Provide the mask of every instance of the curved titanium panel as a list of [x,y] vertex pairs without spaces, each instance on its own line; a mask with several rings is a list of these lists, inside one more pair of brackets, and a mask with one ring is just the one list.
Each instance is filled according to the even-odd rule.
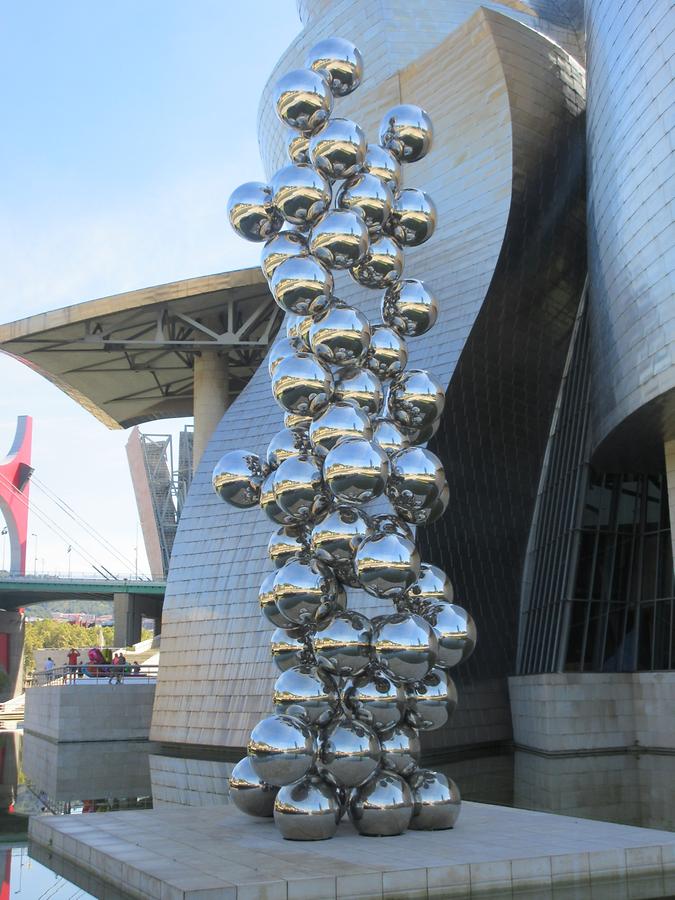
[[675,18],[670,0],[635,0],[629,4],[611,0],[586,0],[589,90],[587,138],[588,146],[589,255],[592,394],[592,429],[598,465],[642,471],[657,470],[662,466],[662,441],[675,438],[675,228],[673,210],[675,127]]
[[[442,307],[438,322],[432,332],[410,343],[410,366],[424,365],[446,385],[453,379],[449,392],[453,428],[464,427],[475,412],[463,404],[483,403],[486,389],[494,392],[489,409],[505,395],[499,384],[500,353],[508,363],[511,397],[508,415],[522,416],[520,406],[534,390],[543,443],[580,287],[578,259],[583,252],[582,221],[579,216],[583,90],[583,71],[565,52],[531,30],[497,13],[482,10],[426,55],[390,78],[381,28],[365,29],[362,49],[369,64],[368,78],[356,96],[340,102],[340,114],[357,117],[372,139],[383,110],[413,97],[430,111],[436,130],[435,151],[406,172],[408,183],[429,191],[439,207],[439,225],[434,240],[410,252],[407,275],[424,272]],[[281,425],[281,413],[270,398],[267,371],[262,367],[219,425],[195,478],[177,535],[164,608],[161,673],[156,698],[152,734],[154,740],[242,748],[254,723],[269,709],[274,671],[267,651],[272,630],[265,627],[258,611],[257,587],[270,566],[265,552],[271,525],[263,514],[252,509],[242,513],[219,502],[210,485],[211,469],[224,450],[241,446],[260,452]],[[466,709],[449,729],[434,734],[436,747],[509,737],[508,712],[502,689],[466,699]],[[479,597],[459,571],[457,575],[467,606],[492,619],[498,628],[516,612],[494,613],[502,598],[495,582],[488,596]],[[335,293],[374,318],[381,293],[364,290],[340,275]],[[282,162],[269,111],[262,112],[260,129],[270,170]],[[284,69],[296,64],[303,50],[330,28],[331,23],[319,30],[310,25],[282,62]],[[375,598],[359,595],[357,606],[370,614],[385,608]],[[536,486],[537,445],[526,458],[533,491]],[[459,356],[463,389],[456,409],[452,396]],[[499,466],[500,442],[476,466]],[[509,517],[497,524],[498,540],[508,545]],[[522,399],[518,393],[518,379],[531,364]],[[442,452],[456,460],[452,433]],[[491,424],[481,416],[480,441]],[[486,715],[476,709],[476,702],[494,710]],[[484,731],[476,727],[476,715],[485,719]],[[464,362],[467,338],[472,348]],[[504,427],[512,427],[505,410]],[[479,564],[491,568],[485,555]],[[491,365],[483,368],[484,352]]]

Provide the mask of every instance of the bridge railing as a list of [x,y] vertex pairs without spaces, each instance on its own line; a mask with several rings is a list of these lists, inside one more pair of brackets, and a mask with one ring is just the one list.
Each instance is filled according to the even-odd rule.
[[132,664],[121,665],[105,664],[80,664],[82,665],[57,667],[49,671],[38,672],[34,673],[30,687],[53,687],[76,686],[90,684],[122,684],[155,683],[158,673],[158,665],[142,665],[136,670]]

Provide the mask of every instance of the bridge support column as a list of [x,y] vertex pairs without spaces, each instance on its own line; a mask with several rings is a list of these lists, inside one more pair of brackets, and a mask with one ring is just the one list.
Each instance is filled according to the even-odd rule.
[[0,610],[0,703],[8,700],[23,693],[24,674],[23,659],[25,632],[24,616],[22,612]]
[[114,593],[114,644],[119,647],[126,647],[141,641],[142,617],[142,611],[138,599],[134,594],[126,593]]
[[194,413],[193,470],[196,471],[203,452],[229,404],[229,385],[228,360],[226,355],[222,356],[215,352],[206,351],[194,356],[193,407]]

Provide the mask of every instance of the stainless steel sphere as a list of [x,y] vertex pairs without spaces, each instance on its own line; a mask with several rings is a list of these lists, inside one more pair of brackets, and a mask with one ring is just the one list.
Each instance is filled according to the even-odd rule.
[[274,342],[268,353],[268,372],[271,377],[279,363],[285,359],[294,355],[298,352],[305,352],[306,348],[300,339],[296,337],[290,338],[283,336],[277,338]]
[[280,568],[293,557],[306,554],[309,549],[308,532],[302,526],[292,525],[287,526],[283,525],[272,534],[269,541],[267,550],[269,558],[274,564],[276,568]]
[[286,459],[291,456],[298,456],[307,453],[310,449],[310,444],[307,432],[299,428],[283,428],[273,437],[268,446],[266,454],[267,465],[274,470]]
[[348,181],[337,194],[336,201],[337,208],[355,211],[361,215],[372,237],[378,235],[390,217],[394,202],[392,188],[384,181],[375,175],[366,172],[355,176]]
[[335,611],[337,587],[334,576],[330,569],[318,560],[311,558],[291,558],[276,574],[274,585],[274,598],[280,612],[290,623],[306,625],[319,623]]
[[405,340],[399,333],[389,326],[382,324],[375,324],[371,330],[371,339],[365,365],[382,380],[395,377],[402,373],[407,363],[408,353]]
[[357,47],[351,42],[343,38],[331,37],[319,42],[311,48],[306,57],[305,62],[306,67],[315,71],[327,78],[331,91],[335,97],[342,97],[351,93],[359,87],[363,76],[363,58]]
[[275,802],[273,811],[275,824],[285,840],[312,841],[328,839],[335,835],[341,816],[341,805],[333,786],[317,775],[311,774],[294,783],[286,785],[280,789]]
[[359,437],[370,439],[373,431],[368,415],[359,407],[349,402],[337,402],[329,405],[324,412],[313,421],[309,428],[309,439],[312,449],[317,456],[324,457],[335,445],[340,440],[347,437]]
[[276,471],[274,481],[274,497],[279,507],[296,523],[307,522],[321,509],[323,484],[321,468],[314,457],[307,455],[289,457],[282,462]]
[[429,115],[421,107],[409,104],[404,104],[393,107],[383,117],[380,125],[379,140],[381,146],[390,150],[401,163],[410,163],[422,159],[430,150],[433,139],[433,127]]
[[437,658],[437,637],[429,625],[422,617],[408,613],[397,613],[392,615],[380,617],[373,623],[373,646],[378,664],[395,680],[406,682],[417,682],[424,678],[434,666]]
[[382,495],[387,485],[387,477],[389,473],[389,458],[383,449],[365,438],[344,438],[329,451],[323,463],[323,475],[326,486],[338,503],[356,504],[360,506]]
[[268,784],[259,778],[254,770],[248,755],[238,762],[233,769],[229,779],[229,793],[232,800],[239,810],[251,816],[269,818],[273,817],[274,803],[279,788]]
[[379,733],[392,731],[402,720],[406,701],[404,690],[382,673],[368,670],[362,674],[352,679],[345,687],[343,694],[345,703],[354,716]]
[[440,668],[434,668],[420,681],[406,686],[406,693],[408,708],[406,717],[414,727],[421,731],[431,731],[439,729],[445,725],[454,712],[457,704],[457,692],[453,680]]
[[362,261],[350,269],[351,276],[362,286],[375,289],[385,288],[396,283],[400,277],[403,269],[404,260],[402,249],[394,239],[387,235],[382,235],[371,240],[368,252]]
[[442,414],[445,402],[445,393],[438,381],[426,371],[413,369],[403,373],[392,381],[388,397],[388,408],[389,414],[399,426],[416,431],[434,424]]
[[223,455],[214,468],[212,478],[213,488],[220,498],[229,504],[238,508],[243,509],[252,507],[259,503],[263,476],[261,460],[258,455],[245,450],[232,450]]
[[258,596],[261,612],[268,622],[278,628],[288,627],[289,623],[287,619],[281,614],[277,606],[274,593],[274,583],[276,576],[276,570],[266,575],[260,587]]
[[[279,670],[284,671],[301,663],[307,649],[303,638],[304,629],[287,628],[289,621],[284,619],[285,627],[278,627],[273,634],[270,643],[270,651],[273,661]],[[276,572],[271,575],[277,576]]]
[[298,354],[280,361],[271,378],[272,392],[277,403],[286,411],[303,416],[313,416],[318,414],[329,404],[333,391],[333,378],[328,368],[323,365],[311,354]]
[[421,754],[421,744],[417,731],[406,724],[400,724],[392,730],[380,735],[380,740],[382,751],[382,764],[385,769],[395,772],[401,776],[406,777],[415,771]]
[[333,96],[327,79],[320,74],[309,69],[297,69],[284,74],[275,85],[273,95],[276,112],[283,123],[299,131],[312,133],[321,127],[329,119],[333,105]]
[[409,523],[419,525],[428,522],[436,502],[442,495],[447,483],[443,466],[439,458],[429,450],[419,447],[410,447],[400,451],[391,458],[391,472],[387,487],[387,493],[398,514]]
[[371,370],[358,366],[349,366],[338,371],[335,376],[334,397],[335,401],[344,401],[353,403],[370,415],[377,414],[382,406],[384,391],[379,379]]
[[363,219],[355,212],[347,210],[334,210],[326,213],[313,225],[309,238],[310,252],[328,267],[340,269],[353,267],[366,256],[369,245],[368,230]]
[[349,810],[350,819],[359,833],[368,836],[393,836],[403,833],[408,827],[413,813],[413,800],[411,791],[405,780],[395,773],[381,770],[353,793],[350,799]]
[[[433,523],[442,517],[449,503],[450,493],[449,486],[446,484],[439,498],[433,503],[426,520],[427,524]],[[416,440],[420,442],[419,435]]]
[[430,599],[418,605],[419,613],[431,626],[436,634],[438,641],[438,656],[437,665],[442,668],[449,669],[463,662],[471,656],[475,647],[477,639],[477,632],[475,622],[469,613],[460,606],[437,599]]
[[411,606],[411,610],[423,615],[422,610],[429,609],[434,601],[444,601],[451,605],[454,598],[454,589],[446,573],[438,567],[428,563],[422,562],[419,577],[406,593],[406,602]]
[[314,666],[300,665],[285,670],[276,680],[273,690],[273,701],[276,713],[292,715],[312,725],[327,725],[337,713],[339,698],[337,687],[330,675]]
[[401,179],[401,164],[391,151],[376,144],[368,144],[363,168],[365,173],[376,177],[389,187],[392,193],[399,190]]
[[337,614],[330,622],[317,630],[312,639],[312,645],[318,666],[339,677],[353,676],[359,674],[372,663],[372,631],[370,621],[358,612],[346,611]]
[[314,525],[310,537],[310,549],[314,556],[329,565],[340,581],[355,587],[357,584],[353,568],[355,551],[368,534],[368,522],[365,516],[356,508],[348,506],[339,506]]
[[317,759],[320,769],[325,769],[343,787],[355,787],[366,781],[379,766],[381,751],[379,741],[375,733],[358,721],[344,716],[327,728],[320,743]]
[[387,229],[402,246],[418,246],[430,239],[436,227],[437,213],[435,205],[429,196],[423,191],[411,188],[402,190],[395,196],[392,212],[387,224]]
[[414,535],[410,526],[396,515],[388,514],[382,514],[370,517],[370,522],[369,537],[374,537],[381,534],[396,534],[414,541]]
[[284,427],[301,431],[307,436],[312,421],[312,417],[308,415],[296,414],[297,413],[285,412],[283,419]]
[[309,150],[309,145],[310,135],[305,133],[299,132],[294,129],[289,129],[285,136],[287,155],[292,164],[299,165],[310,165]]
[[381,533],[368,538],[361,543],[355,555],[354,569],[359,582],[368,593],[380,597],[395,598],[409,588],[419,575],[420,567],[420,557],[413,540],[398,533]]
[[328,181],[309,165],[287,165],[278,171],[273,177],[271,184],[274,205],[286,222],[303,229],[308,228],[324,214],[330,205],[331,191]]
[[274,490],[275,471],[271,471],[264,479],[261,486],[259,503],[261,508],[273,523],[282,525],[287,524],[291,521],[291,517],[281,509],[276,501]]
[[283,223],[283,219],[274,204],[272,191],[269,185],[259,182],[248,182],[239,186],[230,196],[227,206],[228,215],[231,226],[238,235],[250,241],[259,242],[266,241],[281,229]]
[[298,315],[288,313],[285,320],[286,326],[286,337],[296,346],[299,344],[306,352],[310,351],[308,338],[308,334],[312,321],[311,317]]
[[426,287],[423,282],[415,279],[404,279],[394,284],[386,290],[382,303],[381,312],[383,320],[402,336],[419,336],[425,333],[435,324],[438,314],[438,304],[436,298]]
[[409,780],[413,798],[413,815],[409,826],[411,830],[439,830],[452,828],[458,819],[461,809],[461,796],[458,788],[454,781],[442,773],[427,769],[419,769]]
[[327,179],[332,180],[349,178],[359,172],[365,159],[366,149],[366,139],[363,131],[358,124],[346,118],[332,118],[321,130],[312,136],[309,147],[310,158],[314,168]]
[[403,432],[391,419],[385,418],[379,418],[375,420],[372,440],[386,452],[390,458],[401,450],[409,446],[410,442],[409,438]]
[[299,719],[284,715],[274,715],[260,721],[253,729],[248,744],[248,753],[253,769],[260,779],[271,785],[276,786],[290,784],[305,776],[314,763],[315,753],[314,739],[311,728]]
[[261,252],[261,269],[269,281],[279,264],[292,257],[303,257],[308,255],[308,251],[306,237],[298,231],[292,230],[283,230],[267,241]]
[[318,316],[330,306],[333,287],[333,275],[316,258],[309,256],[295,256],[287,259],[279,264],[275,270],[270,281],[270,290],[278,306],[286,312],[302,316]]
[[309,340],[312,351],[325,365],[342,366],[361,363],[370,347],[371,329],[368,319],[358,310],[336,299],[325,312],[315,319],[309,330]]

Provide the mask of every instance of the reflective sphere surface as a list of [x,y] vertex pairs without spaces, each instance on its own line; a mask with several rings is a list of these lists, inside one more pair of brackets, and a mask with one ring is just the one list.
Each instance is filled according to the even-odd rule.
[[477,639],[477,633],[474,621],[470,614],[460,606],[440,600],[430,600],[419,605],[419,612],[432,627],[437,636],[438,642],[438,666],[447,669],[455,666],[469,658],[475,647]]
[[261,780],[252,767],[250,757],[245,757],[235,765],[229,778],[229,790],[230,796],[238,809],[247,814],[252,816],[270,818],[273,814],[275,799],[279,789]]
[[339,506],[314,525],[310,538],[310,546],[312,554],[330,566],[340,581],[353,586],[357,585],[353,569],[354,556],[357,549],[368,533],[368,523],[366,517],[357,509],[347,506]]
[[422,614],[421,610],[426,608],[425,604],[430,601],[445,601],[451,604],[454,598],[454,591],[450,580],[445,572],[438,567],[428,563],[422,562],[419,579],[410,587],[406,595],[406,600],[411,604],[412,611]]
[[388,186],[392,193],[399,190],[401,178],[401,164],[390,150],[385,149],[377,144],[368,144],[364,164],[364,172],[375,176]]
[[316,454],[322,457],[341,439],[347,437],[361,437],[369,440],[372,435],[372,428],[369,417],[360,407],[348,402],[337,402],[329,405],[325,411],[313,421],[309,428],[309,438],[312,448]]
[[388,399],[389,414],[397,424],[406,428],[417,430],[430,426],[441,416],[445,402],[445,394],[438,381],[426,371],[413,369],[403,373],[392,381]]
[[271,183],[274,206],[288,223],[301,228],[309,227],[323,215],[330,205],[331,197],[330,185],[324,177],[308,165],[289,165],[284,167],[275,174]]
[[366,172],[358,175],[346,182],[337,195],[336,204],[339,209],[351,210],[360,214],[372,236],[379,234],[390,216],[393,206],[393,191],[387,183],[375,175]]
[[[302,629],[286,629],[282,627],[278,627],[273,634],[270,643],[270,652],[274,663],[280,671],[299,665],[306,651],[306,646],[300,633]],[[285,626],[289,626],[289,621],[284,619]],[[271,575],[276,578],[276,571]]]
[[310,326],[309,339],[312,352],[325,364],[340,366],[361,363],[370,346],[371,328],[367,318],[358,310],[340,301],[336,301]]
[[280,568],[294,556],[298,556],[304,553],[309,549],[308,534],[301,526],[282,526],[272,534],[268,543],[268,555],[276,568]]
[[266,242],[261,252],[261,267],[268,281],[280,263],[291,257],[304,256],[308,254],[306,239],[300,232],[292,230],[283,230]]
[[335,400],[352,402],[358,406],[370,415],[377,413],[382,406],[383,394],[383,387],[377,376],[369,370],[358,366],[350,366],[338,371],[335,376],[334,395]]
[[268,353],[268,371],[271,378],[279,363],[285,359],[294,355],[298,352],[303,352],[305,346],[299,338],[278,337],[274,342]]
[[357,47],[351,42],[343,38],[333,37],[320,41],[310,49],[305,60],[305,66],[325,76],[335,97],[340,97],[348,95],[358,88],[363,76],[363,58]]
[[279,610],[291,623],[308,625],[317,622],[331,614],[335,609],[336,586],[334,577],[330,569],[318,560],[311,558],[306,559],[292,558],[276,574],[274,585],[274,598]]
[[316,258],[309,256],[293,256],[280,263],[275,270],[270,281],[270,289],[278,306],[287,312],[302,316],[316,316],[324,312],[330,305],[333,286],[333,276]]
[[382,764],[384,768],[405,777],[415,771],[421,752],[421,745],[419,737],[416,731],[408,725],[400,724],[390,731],[380,735],[380,740],[382,751]]
[[395,454],[409,446],[410,440],[392,420],[387,418],[379,418],[375,420],[372,440],[379,446],[391,457]]
[[438,314],[438,304],[436,298],[426,287],[423,282],[415,279],[404,279],[391,286],[386,292],[383,299],[381,311],[383,320],[401,335],[406,336],[419,336],[425,333],[435,324]]
[[309,148],[310,157],[313,167],[326,178],[332,180],[349,178],[360,170],[364,162],[366,151],[366,139],[363,131],[358,124],[346,118],[332,118],[324,127],[311,138]]
[[325,731],[319,747],[318,757],[321,768],[325,768],[340,785],[347,787],[354,787],[366,781],[378,767],[381,754],[379,741],[375,733],[359,722],[343,717]]
[[330,268],[350,268],[356,265],[365,257],[369,245],[368,230],[361,216],[352,211],[336,210],[328,212],[317,221],[312,228],[309,239],[310,252]]
[[387,488],[387,493],[397,512],[406,522],[419,525],[427,522],[436,502],[442,495],[447,483],[443,466],[439,458],[429,450],[419,447],[411,447],[400,451],[391,458],[391,473]]
[[326,625],[318,629],[312,639],[312,645],[319,666],[340,677],[356,675],[363,671],[372,661],[372,633],[370,621],[358,612],[346,611],[338,614]]
[[420,567],[420,557],[413,541],[399,533],[385,533],[375,535],[365,540],[360,546],[355,555],[355,572],[360,584],[367,592],[380,597],[396,597],[409,588],[419,575]]
[[430,150],[433,138],[433,128],[430,117],[421,107],[410,104],[401,104],[390,109],[383,117],[380,125],[379,140],[381,146],[390,150],[400,162],[408,163],[417,161],[425,156]]
[[461,796],[458,788],[454,781],[442,773],[427,769],[421,769],[409,780],[413,796],[413,816],[409,826],[411,830],[438,830],[452,828],[458,819],[461,809]]
[[361,438],[349,438],[342,440],[328,452],[325,458],[323,470],[325,484],[338,502],[359,505],[369,502],[382,494],[386,486],[389,468],[389,462],[386,452],[371,441]]
[[357,718],[378,732],[388,732],[401,722],[405,706],[405,695],[402,688],[383,674],[369,671],[351,680],[344,689],[344,698],[347,706]]
[[435,668],[426,675],[424,679],[407,687],[406,692],[408,704],[408,710],[407,717],[414,726],[422,731],[429,731],[436,730],[444,726],[452,715],[457,705],[457,692],[453,681],[441,668]]
[[378,772],[367,782],[352,794],[349,805],[349,814],[352,822],[360,834],[370,836],[391,836],[401,834],[408,828],[413,813],[413,799],[409,786],[399,775],[382,770]]
[[258,455],[244,450],[232,450],[224,454],[214,468],[212,478],[213,488],[220,498],[232,506],[243,509],[255,506],[259,501],[263,478],[261,461]]
[[379,324],[372,327],[370,346],[366,359],[366,366],[382,380],[398,376],[404,369],[407,363],[408,355],[407,347],[404,338],[392,328],[385,325]]
[[289,160],[296,165],[310,165],[311,163],[309,156],[309,135],[290,128],[286,135],[286,147]]
[[277,628],[287,627],[289,624],[288,620],[281,614],[276,604],[274,593],[274,583],[276,575],[276,571],[272,571],[266,575],[259,589],[259,603],[262,614],[269,622]]
[[311,729],[300,720],[290,716],[273,715],[260,721],[252,730],[248,746],[248,753],[253,769],[260,779],[271,785],[282,785],[289,784],[303,777],[314,763],[315,750],[314,741]]
[[403,269],[404,260],[402,249],[394,239],[386,235],[381,235],[371,241],[367,254],[362,261],[350,269],[350,273],[356,282],[365,287],[376,289],[384,288],[395,283],[399,279]]
[[298,354],[280,361],[271,378],[272,392],[277,403],[285,410],[298,415],[313,416],[319,413],[329,404],[333,391],[333,378],[329,370],[311,354]]
[[424,243],[432,237],[436,226],[437,214],[435,205],[429,196],[423,191],[416,189],[404,189],[395,196],[392,212],[387,227],[399,244],[406,246],[417,246]]
[[437,655],[437,640],[435,634],[427,622],[418,615],[406,613],[398,613],[390,616],[378,617],[373,628],[373,645],[377,661],[387,673],[396,680],[407,682],[416,682],[425,677],[434,666]]
[[273,95],[276,112],[283,123],[302,132],[313,132],[320,128],[328,119],[332,111],[333,97],[327,79],[316,72],[306,69],[295,69],[282,76],[275,85]]
[[322,470],[313,456],[290,456],[282,462],[276,471],[274,481],[274,496],[279,507],[297,523],[309,521],[322,506]]
[[273,437],[268,446],[266,456],[267,463],[272,469],[276,469],[284,460],[291,456],[297,456],[307,452],[310,448],[308,437],[306,432],[298,428],[283,428]]
[[[313,666],[299,665],[285,670],[276,680],[273,690],[273,701],[276,713],[293,715],[313,725],[320,723],[327,724],[336,713],[338,702],[337,687],[329,675]],[[302,712],[295,710],[300,707]]]
[[261,508],[270,519],[272,521],[277,524],[287,524],[292,519],[279,507],[274,494],[274,488],[275,472],[271,471],[264,479],[261,486],[259,503]]
[[272,191],[269,185],[259,182],[249,182],[237,187],[228,200],[227,209],[230,224],[237,234],[250,241],[261,242],[266,240],[280,230],[283,221],[279,212],[274,205]]
[[341,805],[333,787],[317,775],[308,775],[295,783],[286,785],[280,789],[274,804],[274,822],[285,840],[310,841],[329,839],[335,834],[341,817]]
[[286,317],[286,337],[293,342],[295,347],[297,341],[307,352],[309,348],[308,334],[312,321],[311,317],[298,315],[289,313]]

